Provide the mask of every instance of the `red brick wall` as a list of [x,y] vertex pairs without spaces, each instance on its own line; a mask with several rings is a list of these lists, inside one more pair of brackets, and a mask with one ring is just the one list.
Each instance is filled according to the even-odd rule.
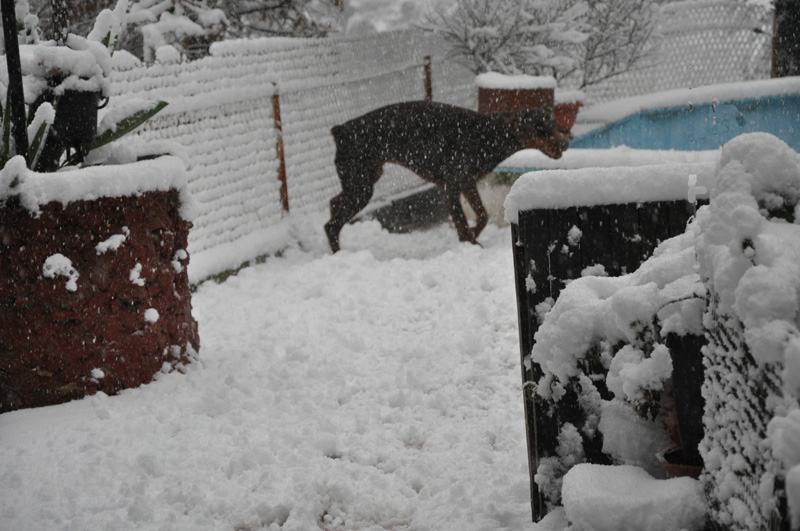
[[[14,409],[56,404],[100,391],[110,394],[149,382],[166,364],[173,369],[189,362],[199,348],[198,327],[192,316],[187,272],[188,256],[184,254],[191,224],[179,216],[179,192],[174,190],[147,192],[143,195],[72,202],[65,207],[55,201],[42,206],[39,217],[24,208],[8,204],[0,207],[0,413]],[[68,289],[68,275],[44,275],[45,261],[58,253],[67,258],[78,275],[74,291]],[[98,251],[97,245],[116,235],[126,235],[116,250]]]

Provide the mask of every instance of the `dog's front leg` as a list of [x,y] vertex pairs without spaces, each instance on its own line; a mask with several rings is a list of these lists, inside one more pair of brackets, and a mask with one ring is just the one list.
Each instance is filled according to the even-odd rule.
[[460,240],[475,243],[475,236],[469,228],[467,220],[460,203],[460,196],[461,190],[457,187],[445,184],[446,185],[438,187],[448,208]]
[[477,181],[484,175],[478,175],[475,179],[469,182],[461,191],[476,215],[476,225],[472,230],[474,240],[477,240],[478,237],[487,224],[489,217],[479,194],[477,187]]

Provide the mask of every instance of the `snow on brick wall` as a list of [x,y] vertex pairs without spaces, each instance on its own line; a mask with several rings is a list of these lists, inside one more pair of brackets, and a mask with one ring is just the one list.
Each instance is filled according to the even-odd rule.
[[[334,165],[335,146],[329,128],[375,108],[400,101],[425,98],[424,57],[432,56],[433,99],[472,108],[477,104],[472,74],[467,69],[444,61],[445,46],[433,36],[405,30],[356,38],[306,39],[275,38],[218,42],[212,45],[209,57],[183,64],[159,64],[116,70],[112,76],[112,103],[134,98],[159,98],[169,102],[169,106],[139,131],[139,138],[150,141],[171,140],[181,144],[189,160],[189,189],[201,205],[188,243],[194,270],[192,282],[233,267],[262,254],[275,251],[275,238],[266,237],[287,217],[281,206],[276,145],[278,137],[273,116],[272,95],[279,95],[289,202],[291,217],[327,212],[329,200],[341,190]],[[423,181],[407,170],[390,166],[376,188],[371,207],[423,186]]]

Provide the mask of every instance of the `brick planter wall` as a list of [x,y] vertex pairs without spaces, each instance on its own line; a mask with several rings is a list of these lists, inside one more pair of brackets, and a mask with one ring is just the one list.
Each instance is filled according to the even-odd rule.
[[[100,391],[111,394],[149,382],[164,367],[175,368],[189,362],[199,348],[198,327],[192,316],[187,272],[187,238],[191,223],[181,218],[179,192],[173,189],[168,191],[152,191],[130,196],[73,201],[64,206],[58,202],[43,204],[39,216],[11,201],[0,207],[0,384],[0,411],[56,404]],[[61,255],[70,261],[72,270],[63,268],[48,276],[45,265],[64,264]]]

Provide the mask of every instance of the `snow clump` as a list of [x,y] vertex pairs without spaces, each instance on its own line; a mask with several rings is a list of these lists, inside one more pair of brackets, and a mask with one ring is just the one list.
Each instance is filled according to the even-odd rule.
[[180,52],[172,45],[167,44],[157,48],[155,55],[156,62],[162,64],[178,64],[181,60]]
[[72,265],[71,260],[59,253],[57,253],[47,258],[43,266],[43,276],[47,278],[54,278],[57,276],[62,276],[67,277],[66,289],[74,293],[77,289],[77,281],[79,274]]
[[110,250],[115,252],[124,242],[130,233],[130,231],[127,226],[122,226],[122,234],[116,234],[111,236],[102,242],[99,243],[95,246],[98,256]]
[[144,316],[145,320],[149,323],[156,323],[159,319],[160,316],[158,311],[153,308],[149,308],[144,312]]
[[129,274],[129,280],[134,284],[138,286],[145,286],[145,280],[141,277],[142,265],[141,263],[137,263],[134,267]]

